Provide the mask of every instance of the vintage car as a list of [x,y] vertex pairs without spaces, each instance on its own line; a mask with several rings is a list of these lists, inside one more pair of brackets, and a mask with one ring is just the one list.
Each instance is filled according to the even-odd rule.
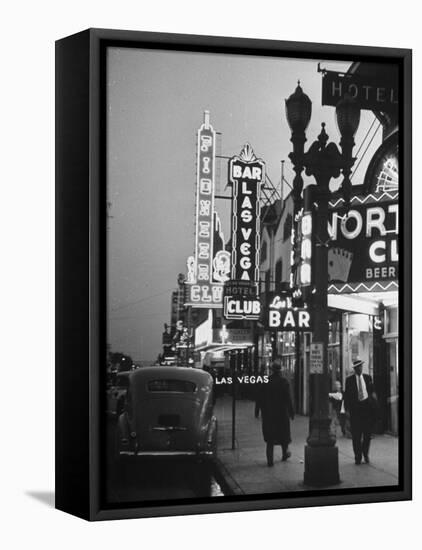
[[191,456],[199,458],[212,458],[216,455],[217,422],[213,412],[213,380],[209,374],[199,369],[171,366],[145,367],[132,373],[129,377],[124,409],[118,419],[116,443],[116,456],[128,455],[133,456]]

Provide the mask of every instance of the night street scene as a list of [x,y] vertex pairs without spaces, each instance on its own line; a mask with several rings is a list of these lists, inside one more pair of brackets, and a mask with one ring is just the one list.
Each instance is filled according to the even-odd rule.
[[392,64],[138,49],[110,46],[107,56],[107,361],[106,411],[106,501],[111,505],[240,495],[289,494],[306,491],[393,487],[399,485],[399,385],[400,373],[398,320],[399,232],[398,171],[398,67]]

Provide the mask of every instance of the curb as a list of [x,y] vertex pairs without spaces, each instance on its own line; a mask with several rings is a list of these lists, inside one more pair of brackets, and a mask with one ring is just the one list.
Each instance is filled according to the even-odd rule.
[[225,494],[228,495],[244,495],[245,493],[240,486],[233,477],[222,461],[217,457],[215,460],[216,471],[218,479],[217,480],[222,487]]

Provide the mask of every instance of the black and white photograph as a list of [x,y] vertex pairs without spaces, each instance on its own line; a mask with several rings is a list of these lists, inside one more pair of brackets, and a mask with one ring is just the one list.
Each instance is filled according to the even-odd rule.
[[110,46],[105,55],[106,157],[106,245],[107,342],[102,420],[105,426],[105,502],[108,506],[217,501],[266,495],[269,499],[328,492],[398,490],[402,482],[403,420],[401,382],[406,364],[402,362],[400,323],[401,226],[400,203],[401,84],[398,64],[350,58],[266,56]]
[[418,363],[421,320],[420,256],[422,187],[418,179],[422,36],[417,2],[280,2],[273,0],[232,2],[75,0],[71,3],[23,0],[3,6],[2,161],[2,344],[3,356],[1,486],[2,547],[12,550],[122,550],[128,547],[159,550],[257,550],[269,546],[301,550],[396,550],[417,541],[422,510],[420,370]]

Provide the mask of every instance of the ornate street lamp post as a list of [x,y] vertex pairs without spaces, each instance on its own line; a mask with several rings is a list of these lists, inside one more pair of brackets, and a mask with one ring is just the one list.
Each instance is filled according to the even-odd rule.
[[347,211],[351,194],[350,173],[355,160],[352,156],[354,137],[359,124],[360,116],[359,108],[351,98],[346,97],[339,102],[336,108],[337,125],[341,134],[341,153],[334,143],[327,143],[329,138],[325,130],[325,123],[322,123],[322,130],[316,141],[312,144],[307,152],[303,151],[306,140],[305,132],[311,117],[312,103],[298,83],[296,90],[286,101],[286,115],[292,134],[293,151],[289,156],[292,162],[296,175],[293,182],[293,196],[295,203],[295,213],[301,209],[303,184],[302,171],[315,178],[316,185],[312,186],[311,202],[316,210],[313,227],[313,240],[315,244],[314,267],[314,290],[312,295],[314,315],[313,343],[319,343],[322,348],[323,372],[310,374],[310,384],[312,403],[309,434],[305,448],[305,464],[304,483],[310,485],[331,485],[339,482],[338,451],[334,435],[330,433],[330,421],[328,404],[329,382],[327,353],[328,343],[328,248],[330,238],[328,232],[328,204],[331,193],[329,185],[331,179],[343,175],[341,190]]

